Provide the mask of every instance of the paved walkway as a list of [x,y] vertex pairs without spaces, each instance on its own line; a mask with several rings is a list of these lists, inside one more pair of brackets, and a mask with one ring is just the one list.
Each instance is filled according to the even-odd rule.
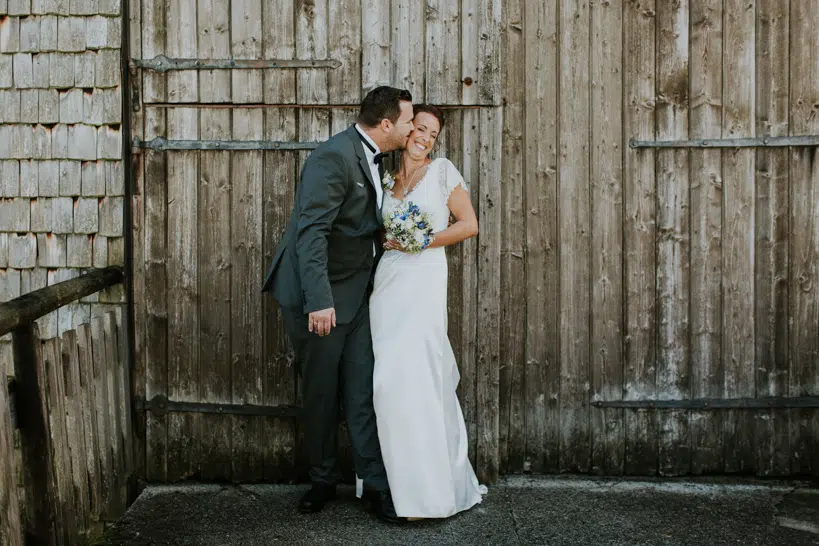
[[580,478],[512,477],[491,488],[483,504],[466,513],[444,521],[427,521],[395,526],[379,522],[355,499],[352,487],[341,487],[339,499],[315,516],[300,515],[294,507],[307,486],[273,485],[222,486],[212,485],[151,486],[143,492],[106,543],[122,546],[179,546],[334,545],[575,545],[698,545],[786,546],[819,545],[819,490],[796,483],[604,480]]

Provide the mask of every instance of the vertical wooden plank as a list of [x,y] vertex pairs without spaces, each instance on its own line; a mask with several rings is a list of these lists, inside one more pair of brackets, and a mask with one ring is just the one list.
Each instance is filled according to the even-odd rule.
[[110,436],[109,441],[112,454],[112,498],[109,506],[108,519],[115,520],[121,518],[127,506],[127,490],[124,485],[124,457],[122,441],[122,430],[120,413],[122,400],[122,394],[118,388],[117,382],[119,361],[118,354],[118,342],[116,320],[112,312],[106,312],[103,316],[104,340],[105,348],[104,361],[105,381],[108,394],[109,432]]
[[391,44],[390,3],[383,0],[362,0],[362,92],[366,93],[379,85],[391,85]]
[[[723,150],[724,210],[724,241],[722,261],[723,277],[723,351],[722,358],[725,368],[725,397],[755,397],[755,333],[754,310],[755,299],[754,270],[754,254],[755,150],[747,149]],[[722,137],[755,137],[755,39],[756,1],[725,0],[724,34],[725,38],[723,67],[725,80],[733,83],[725,88]],[[753,415],[752,411],[727,411],[724,416],[725,472],[753,472],[755,459]]]
[[479,0],[461,0],[461,104],[468,105],[477,104],[479,87],[475,83],[478,77],[478,65],[479,61],[478,54],[479,43],[478,24],[478,16]]
[[[622,278],[622,145],[622,3],[591,2],[591,122],[591,186],[592,218],[591,259],[592,291],[591,295],[592,399],[619,400],[623,397],[622,322],[623,289]],[[623,434],[623,411],[614,409],[591,409],[592,471],[609,475],[623,474],[624,439]]]
[[25,518],[24,533],[33,543],[54,544],[59,528],[54,514],[58,511],[56,500],[57,488],[55,473],[54,452],[49,426],[49,413],[46,394],[47,384],[44,361],[44,347],[40,340],[37,324],[33,323],[13,331],[12,338],[14,375],[17,382],[16,395],[16,408],[21,444],[24,491],[23,497],[25,504],[22,511]]
[[[326,59],[328,51],[328,15],[327,0],[316,0],[308,2],[299,2],[296,7],[296,53],[298,59]],[[297,78],[298,104],[326,104],[328,99],[327,90],[328,81],[327,69],[299,69]]]
[[524,95],[525,142],[526,264],[526,342],[525,346],[524,391],[526,457],[523,468],[536,472],[556,472],[559,468],[560,409],[559,318],[559,284],[557,226],[557,186],[558,46],[557,42],[558,16],[556,3],[526,2],[523,19],[526,78],[522,91]]
[[361,72],[362,40],[361,17],[357,16],[361,13],[361,0],[335,0],[329,2],[328,32],[329,50],[329,57],[342,63],[341,67],[328,71],[329,104],[358,104],[361,100]]
[[[229,3],[231,7],[230,22],[230,34],[232,58],[239,59],[262,59],[262,0],[233,0]],[[257,103],[262,102],[264,93],[263,84],[263,70],[231,70],[232,90],[231,96],[233,104],[244,103]]]
[[68,436],[66,425],[66,406],[64,376],[61,358],[60,339],[55,337],[44,341],[42,368],[44,373],[48,414],[49,431],[51,436],[54,460],[54,471],[56,487],[56,518],[59,535],[66,544],[72,544],[79,537],[79,530],[76,522],[80,521],[72,481],[72,469]]
[[[789,271],[790,323],[790,396],[819,395],[819,147],[793,147],[790,154],[790,267]],[[809,0],[791,0],[790,36],[791,60],[790,70],[791,88],[790,115],[790,135],[815,134],[819,133],[819,116],[816,111],[819,100],[819,54],[819,27],[816,23],[816,5]],[[815,410],[792,410],[791,417],[792,474],[819,476],[819,416]]]
[[[690,153],[691,173],[691,291],[690,296],[692,397],[720,398],[723,393],[724,368],[721,354],[722,214],[723,183],[721,165],[721,152],[717,150],[695,150]],[[691,3],[691,16],[690,91],[691,97],[690,128],[691,138],[720,138],[722,123],[723,56],[723,0],[703,0]],[[719,472],[723,469],[722,412],[706,411],[692,411],[690,415],[692,472],[698,474]]]
[[[142,261],[145,279],[144,300],[144,337],[145,399],[149,400],[156,396],[167,396],[168,319],[167,314],[167,184],[167,152],[146,150],[142,155],[142,187],[144,212],[142,241],[143,255]],[[167,474],[167,417],[146,412],[144,416],[145,426],[145,479],[149,481],[165,481]],[[143,0],[142,58],[151,58],[166,51],[167,31],[164,0]],[[152,71],[141,71],[143,103],[152,101],[166,102],[166,76]],[[143,139],[147,140],[159,136],[167,137],[166,126],[166,108],[147,108],[143,105]]]
[[[219,0],[197,0],[197,57],[204,59],[223,59],[231,57],[231,23],[229,10],[231,3]],[[218,103],[231,102],[231,70],[200,70],[198,79],[199,91],[199,101],[205,103]]]
[[61,350],[58,373],[63,373],[65,410],[66,438],[71,472],[70,479],[72,489],[75,494],[76,525],[80,533],[86,533],[89,528],[89,517],[91,513],[90,502],[89,481],[86,469],[86,442],[85,426],[87,421],[82,402],[80,382],[79,359],[77,336],[75,330],[70,330],[63,333],[59,346]]
[[500,181],[501,163],[502,110],[498,108],[486,108],[480,110],[480,194],[479,221],[481,231],[478,242],[478,280],[480,288],[477,299],[478,309],[476,343],[476,357],[478,418],[477,473],[483,483],[496,483],[499,472],[499,367],[501,275],[501,252],[502,206]]
[[[224,293],[230,282],[230,227],[223,220],[230,217],[230,203],[231,189],[229,152],[206,152],[200,154],[199,192],[200,210],[198,216],[199,271],[201,344],[199,348],[201,401],[215,403],[230,403],[231,359],[230,350],[231,328],[230,299]],[[231,459],[231,420],[228,416],[204,414],[199,416],[202,463],[201,470],[202,479],[210,480],[230,479]],[[231,58],[232,15],[230,3],[199,0],[199,56],[203,58]],[[223,102],[231,100],[233,85],[231,71],[203,71],[200,76],[200,95],[203,101]],[[200,113],[200,139],[229,140],[231,136],[231,111],[227,109],[203,109]]]
[[[133,397],[145,399],[146,363],[145,352],[146,330],[146,315],[145,232],[144,154],[131,154],[131,171],[126,178],[131,186],[131,225],[125,228],[131,230],[131,306],[133,310],[133,369],[131,381]],[[142,58],[143,24],[143,0],[131,0],[127,5],[129,21],[129,53],[132,58]],[[145,412],[138,412],[133,415],[135,474],[142,479],[146,476],[145,457],[145,437],[146,433]],[[140,104],[137,112],[127,106],[125,112],[130,113],[130,129],[133,136],[145,138],[144,106]],[[131,71],[129,84],[138,86],[141,97],[126,95],[125,104],[142,98],[143,77],[139,71]],[[87,386],[83,384],[84,399],[89,400]],[[96,513],[96,500],[92,497],[91,503],[92,511]],[[90,486],[92,495],[96,493],[93,482]],[[83,342],[82,334],[78,331],[78,341]]]
[[133,394],[131,386],[132,377],[129,362],[128,352],[127,319],[125,315],[125,307],[121,306],[113,315],[118,317],[115,323],[117,330],[117,350],[116,387],[119,393],[119,404],[118,411],[120,422],[121,439],[123,454],[123,475],[122,492],[126,509],[131,499],[129,497],[132,493],[131,487],[135,482],[134,436],[132,406]]
[[[231,200],[230,151],[203,151],[200,156],[198,234],[200,309],[201,342],[199,348],[201,401],[211,403],[231,403],[231,297],[226,293],[231,281],[231,227],[227,219],[231,218]],[[202,480],[230,479],[231,459],[231,417],[222,415],[202,414],[201,420],[202,464]],[[227,109],[203,109],[200,114],[202,124],[201,139],[229,140],[231,136],[231,111]]]
[[[789,149],[761,149],[756,152],[756,246],[754,251],[756,298],[755,320],[756,330],[756,395],[761,397],[787,396],[789,383],[788,306],[788,237],[789,231],[788,198],[789,182],[788,163]],[[789,90],[789,2],[759,2],[756,29],[756,135],[786,136],[788,132]],[[784,476],[790,472],[790,434],[787,410],[762,410],[757,413],[755,439],[757,455],[756,468],[758,474],[765,476]]]
[[112,455],[111,442],[113,437],[110,411],[111,403],[107,386],[107,370],[105,366],[105,339],[103,319],[100,315],[91,319],[90,336],[90,354],[93,373],[90,378],[94,381],[88,385],[94,392],[94,411],[96,415],[96,435],[98,454],[100,478],[99,485],[100,519],[110,520],[111,507],[115,496],[113,480],[114,464]]
[[[446,0],[426,0],[426,23],[425,27],[426,37],[426,57],[425,100],[433,104],[458,104],[460,96],[460,3]],[[510,14],[506,18],[515,16]]]
[[91,326],[86,323],[78,326],[76,330],[77,358],[83,415],[85,436],[84,440],[86,453],[85,468],[89,490],[89,499],[90,519],[92,523],[101,521],[103,508],[102,503],[102,479],[100,469],[100,447],[98,432],[98,417],[96,411],[96,398],[92,349]]
[[479,43],[477,72],[478,96],[478,104],[501,106],[501,60],[500,56],[501,50],[501,6],[502,0],[478,0],[478,27]]
[[[295,21],[295,13],[294,0],[265,0],[263,4],[263,25],[262,29],[263,49],[265,58],[274,59],[293,59],[296,52]],[[289,104],[295,102],[296,85],[296,70],[269,69],[264,71],[263,80],[263,98],[265,103],[280,104]],[[352,83],[356,87],[360,86],[360,81],[356,81]]]
[[[200,396],[200,373],[199,354],[200,338],[198,228],[199,207],[198,202],[199,157],[196,151],[167,152],[167,235],[168,361],[168,399],[179,401],[198,401]],[[187,413],[168,413],[167,418],[167,480],[172,481],[187,478],[197,472],[200,460],[198,440],[200,415]],[[199,109],[177,107],[168,109],[167,132],[169,139],[199,139]]]
[[392,28],[391,39],[393,47],[391,56],[392,66],[392,85],[410,91],[414,102],[421,103],[425,101],[425,73],[426,57],[423,53],[425,49],[425,28],[424,3],[417,0],[392,0],[391,7],[391,14]]
[[0,544],[6,544],[10,546],[23,546],[23,536],[21,514],[17,492],[17,478],[13,462],[14,458],[14,445],[12,424],[9,409],[8,387],[5,370],[0,370],[0,413]]
[[[467,429],[470,439],[475,437],[471,435],[470,422],[466,417],[467,413],[466,401],[474,399],[474,391],[470,388],[470,384],[474,386],[474,375],[469,367],[471,363],[466,360],[463,342],[464,322],[465,318],[463,260],[464,244],[446,247],[448,266],[447,294],[448,298],[448,335],[459,369],[461,376],[457,392],[465,417]],[[440,155],[446,157],[465,174],[464,170],[462,133],[463,127],[463,112],[459,110],[446,111],[447,119],[447,127],[439,134],[438,143],[441,151]],[[474,456],[474,448],[469,454]],[[471,186],[473,181],[466,182]]]
[[[690,204],[688,150],[660,150],[657,161],[657,220],[658,224],[657,257],[657,294],[658,300],[657,395],[663,398],[676,399],[689,397],[689,304],[690,281],[689,244],[689,212]],[[689,76],[688,64],[689,0],[657,3],[658,31],[657,140],[684,139],[688,134],[688,116]],[[680,410],[667,410],[659,414],[659,456],[660,472],[666,475],[686,474],[690,468],[689,428],[687,412]]]
[[[523,470],[526,453],[524,380],[526,341],[526,230],[524,156],[525,63],[506,62],[502,65],[505,103],[503,112],[502,155],[502,214],[500,320],[499,421],[499,467],[501,472],[519,472]],[[519,0],[506,1],[502,41],[503,59],[524,58],[525,44],[523,32],[523,3]]]
[[[197,54],[197,0],[169,0],[166,6],[166,19],[167,31],[166,54],[173,58],[195,58]],[[167,78],[167,101],[174,103],[192,103],[198,101],[198,71],[194,70],[168,71]]]
[[[470,461],[477,468],[476,452],[479,433],[479,409],[477,399],[477,382],[478,378],[477,357],[478,273],[478,238],[472,238],[461,243],[461,257],[460,266],[462,275],[461,280],[462,301],[460,342],[461,358],[459,365],[461,373],[458,396],[461,403],[469,439]],[[462,139],[462,174],[469,187],[472,202],[480,223],[480,210],[482,205],[480,197],[481,180],[480,175],[480,154],[479,111],[475,109],[463,110]]]
[[125,340],[121,309],[116,309],[105,313],[103,317],[106,339],[106,348],[111,406],[108,410],[112,413],[113,435],[112,444],[114,448],[115,471],[113,477],[115,489],[117,495],[116,518],[122,518],[129,504],[128,490],[132,459],[130,451],[130,388],[126,387],[126,382],[129,375],[128,365],[123,348]]
[[[141,44],[142,58],[151,59],[158,55],[167,54],[168,26],[166,0],[142,0],[142,20],[145,31],[138,35],[142,38]],[[144,103],[157,102],[165,102],[167,98],[167,73],[161,73],[147,70],[141,72],[142,84],[142,99]]]
[[[655,360],[656,356],[656,254],[655,250],[656,208],[655,151],[650,149],[625,150],[624,197],[624,271],[625,293],[624,318],[624,400],[652,399],[656,396]],[[624,5],[623,37],[624,47],[624,130],[627,138],[651,140],[655,138],[655,116],[656,0],[628,0]],[[625,474],[652,475],[657,469],[657,413],[649,410],[625,411],[624,422],[626,439],[625,454]]]
[[560,82],[559,115],[559,169],[558,218],[560,278],[560,353],[561,372],[560,393],[561,447],[560,470],[586,472],[590,469],[591,445],[589,422],[590,342],[589,318],[590,308],[590,215],[589,162],[590,92],[589,88],[590,22],[590,6],[581,0],[562,0],[559,5]]
[[[262,191],[263,211],[262,269],[267,268],[271,262],[281,238],[285,233],[295,197],[296,183],[295,179],[297,152],[266,152],[264,159],[264,174]],[[263,296],[263,305],[264,405],[295,404],[297,400],[295,358],[291,344],[286,332],[278,305],[272,297]],[[280,481],[294,478],[296,465],[295,456],[297,422],[288,418],[269,418],[264,421],[264,481]],[[265,138],[273,140],[296,140],[296,111],[292,109],[270,109],[265,112]]]
[[[230,217],[231,233],[231,274],[230,291],[232,319],[231,330],[232,390],[233,403],[262,404],[264,397],[262,381],[263,373],[262,349],[263,345],[262,301],[258,295],[263,273],[262,256],[262,185],[264,162],[263,152],[233,152],[231,159],[231,178],[233,182]],[[233,420],[233,480],[243,482],[260,480],[263,476],[264,449],[263,418],[235,416]],[[233,114],[233,140],[258,140],[263,138],[263,116],[253,109],[243,109]]]

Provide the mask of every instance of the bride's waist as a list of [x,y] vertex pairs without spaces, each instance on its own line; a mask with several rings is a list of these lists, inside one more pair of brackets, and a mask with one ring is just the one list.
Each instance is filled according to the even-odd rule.
[[442,246],[437,248],[427,249],[417,253],[408,253],[397,250],[386,250],[381,260],[403,260],[422,263],[446,263],[446,255],[445,250]]

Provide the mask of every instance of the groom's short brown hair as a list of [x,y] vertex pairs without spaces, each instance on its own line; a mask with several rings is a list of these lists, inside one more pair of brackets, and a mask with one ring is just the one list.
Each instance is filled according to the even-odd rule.
[[372,90],[367,94],[362,102],[357,122],[364,127],[370,128],[378,126],[383,119],[388,119],[394,124],[400,116],[400,101],[412,102],[412,96],[408,90],[385,86],[380,86]]

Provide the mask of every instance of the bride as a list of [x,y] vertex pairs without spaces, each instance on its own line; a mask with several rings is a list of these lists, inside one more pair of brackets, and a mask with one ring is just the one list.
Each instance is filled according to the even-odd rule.
[[[414,128],[402,153],[399,173],[384,176],[385,189],[382,214],[386,219],[399,207],[414,204],[430,217],[433,234],[420,252],[407,253],[395,240],[386,239],[385,252],[376,270],[370,304],[371,324],[375,364],[373,380],[375,410],[379,440],[397,516],[408,519],[443,518],[468,509],[481,501],[486,488],[480,485],[468,459],[468,441],[463,415],[456,393],[460,375],[447,334],[447,263],[444,247],[458,243],[478,234],[478,223],[464,180],[454,165],[445,158],[430,160],[429,155],[444,124],[443,112],[431,105],[414,106]],[[456,221],[449,225],[450,212]]]

